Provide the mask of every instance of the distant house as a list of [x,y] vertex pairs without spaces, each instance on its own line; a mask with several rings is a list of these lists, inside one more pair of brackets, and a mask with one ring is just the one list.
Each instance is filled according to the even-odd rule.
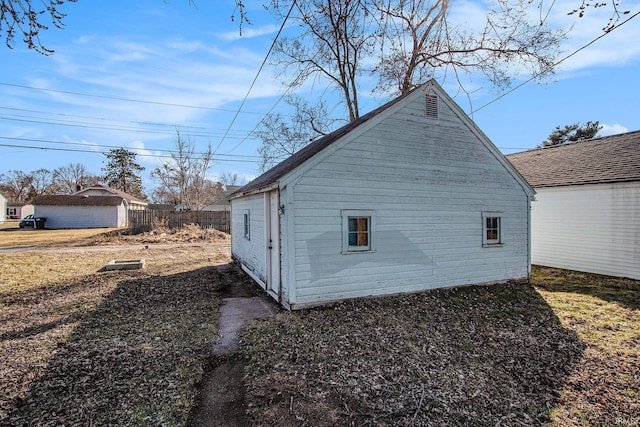
[[7,217],[7,204],[8,202],[6,197],[0,193],[0,223],[4,223],[6,221]]
[[532,204],[532,263],[541,265],[636,279],[640,279],[640,131],[627,133],[509,155],[508,159],[537,191],[536,201]]
[[529,277],[530,269],[529,221],[530,201],[535,192],[482,132],[437,83],[431,81],[369,113],[309,145],[231,195],[231,216],[232,254],[235,261],[276,300],[291,310],[351,298],[412,292],[435,288],[498,282]]
[[243,186],[227,185],[224,194],[224,199],[218,201],[214,203],[204,206],[202,210],[205,211],[226,212],[230,212],[231,208],[230,206],[229,195],[230,195],[242,187]]
[[78,190],[72,195],[101,196],[118,196],[126,200],[128,210],[138,210],[147,209],[148,204],[149,203],[122,191],[108,187],[99,185]]
[[45,228],[89,228],[124,227],[128,226],[128,211],[146,209],[148,203],[124,192],[104,186],[92,186],[77,191],[71,195],[45,195],[36,197],[33,201],[34,209],[34,216],[47,218]]
[[14,219],[21,219],[30,214],[34,213],[33,206],[34,205],[30,204],[15,202],[8,202],[6,212],[7,210],[7,218]]
[[44,227],[53,229],[68,228],[91,228],[124,227],[128,225],[128,214],[129,204],[127,200],[120,196],[112,195],[88,195],[46,195],[38,196],[33,200],[34,210],[34,216],[47,218]]

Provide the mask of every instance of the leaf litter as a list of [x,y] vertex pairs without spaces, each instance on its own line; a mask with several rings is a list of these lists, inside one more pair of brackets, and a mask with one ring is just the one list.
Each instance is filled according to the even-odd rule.
[[[615,424],[638,425],[638,340],[630,342],[624,381],[614,363],[606,362],[609,355],[565,322],[566,309],[554,303],[527,283],[514,283],[435,290],[418,294],[348,301],[324,308],[280,314],[266,322],[255,322],[245,333],[243,350],[248,360],[246,371],[247,406],[253,425],[314,426],[340,425],[375,426],[439,426],[443,425],[486,426]],[[589,399],[604,391],[610,404],[597,411],[586,408],[581,399]],[[637,309],[626,313],[639,325]],[[638,299],[639,289],[636,281],[630,291]],[[583,391],[575,391],[574,380],[582,384]],[[619,384],[612,389],[605,385],[615,381]]]

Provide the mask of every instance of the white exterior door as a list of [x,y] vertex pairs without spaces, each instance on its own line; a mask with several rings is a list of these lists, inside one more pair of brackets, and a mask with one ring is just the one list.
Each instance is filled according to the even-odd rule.
[[279,296],[280,292],[280,242],[279,238],[280,234],[279,199],[279,194],[276,189],[265,194],[265,224],[266,262],[267,271],[266,284],[266,290],[271,291]]

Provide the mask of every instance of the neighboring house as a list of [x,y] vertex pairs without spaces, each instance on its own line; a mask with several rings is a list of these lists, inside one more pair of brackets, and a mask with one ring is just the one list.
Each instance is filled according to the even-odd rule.
[[7,210],[7,217],[13,219],[21,219],[30,214],[34,213],[33,205],[29,204],[14,202],[8,202],[6,212]]
[[73,195],[102,196],[118,196],[127,201],[128,210],[140,210],[147,209],[148,203],[140,199],[122,191],[108,187],[99,185],[77,190]]
[[34,211],[34,216],[47,218],[44,227],[53,229],[64,228],[90,228],[123,227],[127,226],[128,218],[128,203],[126,199],[115,195],[108,196],[104,195],[95,196],[83,195],[43,195],[33,199]]
[[509,155],[508,159],[537,191],[536,201],[532,205],[532,263],[540,265],[636,279],[640,279],[640,131],[627,133]]
[[7,216],[7,206],[8,202],[6,198],[0,193],[0,223],[2,223],[6,222]]
[[229,212],[230,212],[231,206],[230,208],[229,196],[233,193],[240,189],[243,186],[227,185],[224,194],[224,199],[203,207],[203,211]]
[[295,309],[351,298],[414,292],[434,288],[493,283],[528,277],[530,272],[529,243],[529,210],[534,191],[482,132],[437,83],[432,81],[312,143],[231,195],[231,214],[232,256],[243,269],[285,307]]

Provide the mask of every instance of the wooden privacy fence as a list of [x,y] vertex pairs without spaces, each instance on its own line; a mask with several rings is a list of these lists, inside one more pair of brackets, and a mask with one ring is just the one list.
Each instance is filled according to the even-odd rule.
[[219,212],[209,211],[179,211],[157,210],[130,210],[128,218],[129,230],[133,234],[150,231],[156,226],[161,226],[173,229],[180,228],[186,225],[192,224],[196,224],[205,229],[212,228],[226,233],[230,233],[230,212],[226,211]]

